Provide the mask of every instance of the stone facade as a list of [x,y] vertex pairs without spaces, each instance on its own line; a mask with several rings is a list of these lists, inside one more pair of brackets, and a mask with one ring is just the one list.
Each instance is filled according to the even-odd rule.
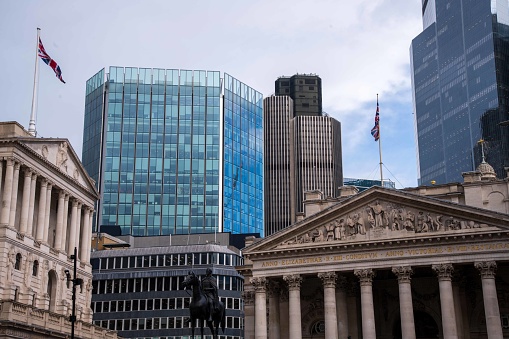
[[[440,199],[399,190],[374,187],[335,202],[326,202],[310,195],[306,211],[312,211],[304,219],[289,227],[264,239],[251,239],[244,251],[245,265],[237,269],[245,276],[245,338],[325,338],[329,339],[458,338],[509,338],[509,215],[496,208],[489,210]],[[274,296],[276,290],[260,286],[278,286],[278,300]],[[465,199],[460,191],[457,199]],[[272,330],[273,326],[279,329],[278,334]]]
[[66,338],[71,332],[71,324],[69,320],[72,310],[72,283],[67,281],[66,271],[73,273],[74,263],[69,257],[77,248],[77,270],[76,277],[82,279],[83,283],[77,287],[75,335],[81,338],[116,338],[116,333],[92,325],[92,311],[90,307],[92,292],[92,271],[90,257],[93,211],[98,195],[93,182],[83,168],[67,139],[41,138],[31,137],[18,123],[0,123],[0,197],[2,202],[0,212],[0,281],[0,338]]

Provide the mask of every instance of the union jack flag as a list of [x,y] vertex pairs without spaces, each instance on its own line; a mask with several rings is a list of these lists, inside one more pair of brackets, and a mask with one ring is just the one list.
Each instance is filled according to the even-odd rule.
[[55,73],[57,78],[62,82],[65,83],[65,82],[62,77],[62,72],[56,61],[51,58],[47,53],[40,38],[39,37],[38,50],[38,56],[48,65],[53,69]]
[[371,133],[374,138],[375,142],[379,140],[379,131],[380,133],[379,126],[379,110],[378,97],[377,99],[377,103],[375,119],[375,124],[373,128],[371,129]]

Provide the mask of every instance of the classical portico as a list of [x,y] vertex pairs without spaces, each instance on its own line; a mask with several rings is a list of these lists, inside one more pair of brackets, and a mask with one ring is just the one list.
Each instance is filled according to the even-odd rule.
[[[509,215],[452,203],[395,190],[374,187],[335,205],[327,207],[292,226],[264,239],[255,239],[244,249],[245,265],[237,269],[245,276],[245,338],[310,338],[343,339],[442,338],[446,339],[501,338],[509,335],[509,329],[504,329],[501,321],[509,312]],[[276,321],[279,334],[274,333],[273,325]]]

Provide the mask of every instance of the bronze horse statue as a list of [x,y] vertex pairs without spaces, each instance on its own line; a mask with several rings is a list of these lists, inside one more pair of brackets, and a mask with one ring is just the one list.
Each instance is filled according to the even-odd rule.
[[201,335],[203,339],[203,330],[205,320],[210,329],[214,339],[217,338],[219,327],[221,327],[223,334],[225,330],[225,308],[223,302],[219,301],[216,309],[211,316],[212,321],[208,321],[209,317],[209,310],[214,308],[209,308],[209,304],[214,301],[208,299],[202,290],[201,286],[201,282],[193,272],[188,272],[188,274],[185,278],[182,284],[186,288],[192,288],[192,299],[189,307],[190,315],[189,322],[191,323],[192,333],[192,339],[194,339],[194,334],[197,318],[200,322]]

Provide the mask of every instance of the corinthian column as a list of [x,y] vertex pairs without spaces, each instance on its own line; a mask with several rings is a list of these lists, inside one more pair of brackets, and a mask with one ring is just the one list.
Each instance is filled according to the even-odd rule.
[[480,271],[482,283],[483,297],[488,337],[489,339],[502,338],[503,334],[500,316],[498,300],[495,281],[495,271],[497,266],[495,261],[490,261],[486,262],[477,262],[473,265]]
[[438,276],[439,282],[440,300],[441,304],[442,322],[444,339],[458,339],[456,323],[456,318],[453,299],[453,292],[451,279],[454,269],[452,264],[439,264],[431,266]]
[[48,242],[49,229],[50,225],[49,224],[51,209],[51,202],[52,184],[48,183],[47,187],[46,196],[45,220],[44,223],[44,235],[43,242],[47,244]]
[[40,242],[43,241],[44,235],[45,210],[46,210],[47,185],[48,185],[47,181],[44,179],[41,181],[39,199],[38,214],[37,223],[36,236],[36,240]]
[[373,300],[372,285],[372,281],[376,273],[371,269],[361,269],[359,270],[355,270],[354,274],[360,279],[361,306],[362,326],[363,339],[376,339],[376,333],[374,311]]
[[280,284],[280,292],[279,299],[280,303],[279,308],[280,314],[279,318],[280,328],[280,339],[290,339],[289,336],[289,292],[286,286]]
[[84,211],[83,222],[83,226],[81,231],[80,250],[80,259],[82,263],[87,262],[87,255],[89,251],[89,245],[91,241],[91,237],[88,237],[89,233],[89,229],[92,225],[89,225],[90,217],[89,218],[90,212],[90,208],[86,206],[85,205]]
[[267,320],[266,297],[267,281],[265,277],[254,277],[250,279],[250,284],[254,287],[255,293],[255,339],[267,339]]
[[57,251],[62,249],[62,235],[64,228],[63,226],[64,212],[65,192],[62,190],[60,190],[59,194],[57,210],[57,219],[56,223],[55,240],[54,247]]
[[22,203],[20,219],[20,233],[23,234],[27,233],[28,216],[30,199],[30,195],[32,179],[32,171],[27,168],[24,172],[24,179],[23,190]]
[[322,281],[324,289],[324,307],[325,329],[325,339],[337,339],[338,336],[337,329],[336,298],[335,292],[336,284],[336,276],[335,272],[326,272],[322,273],[319,273],[318,276]]
[[244,339],[255,339],[255,329],[254,298],[254,291],[242,291],[242,297],[244,301]]
[[292,275],[287,275],[282,278],[287,282],[289,291],[289,338],[294,339],[302,339],[301,320],[300,290],[302,279],[300,275],[296,274]]
[[4,185],[3,193],[2,198],[2,203],[0,217],[0,225],[5,226],[9,224],[10,212],[11,200],[12,196],[14,173],[14,167],[15,161],[11,158],[6,159],[6,167]]
[[77,219],[78,201],[73,199],[72,204],[71,221],[69,234],[68,243],[68,251],[69,253],[73,253],[74,249],[76,246],[76,225]]
[[12,192],[10,209],[9,218],[9,224],[13,229],[15,226],[15,220],[17,204],[18,188],[19,181],[20,163],[16,163],[14,166],[14,173],[12,185]]
[[279,317],[280,313],[279,300],[279,296],[280,292],[279,283],[274,281],[270,281],[268,285],[268,289],[269,311],[269,319],[268,323],[269,333],[268,337],[271,339],[280,339],[280,324]]
[[398,277],[399,292],[400,310],[402,338],[415,339],[416,337],[414,320],[412,299],[411,284],[411,276],[413,273],[411,267],[398,266],[400,267],[393,267],[392,272]]
[[33,236],[33,226],[34,216],[35,200],[35,196],[37,181],[37,174],[33,173],[31,177],[30,194],[29,201],[28,216],[27,225],[27,229],[26,234],[30,236]]

